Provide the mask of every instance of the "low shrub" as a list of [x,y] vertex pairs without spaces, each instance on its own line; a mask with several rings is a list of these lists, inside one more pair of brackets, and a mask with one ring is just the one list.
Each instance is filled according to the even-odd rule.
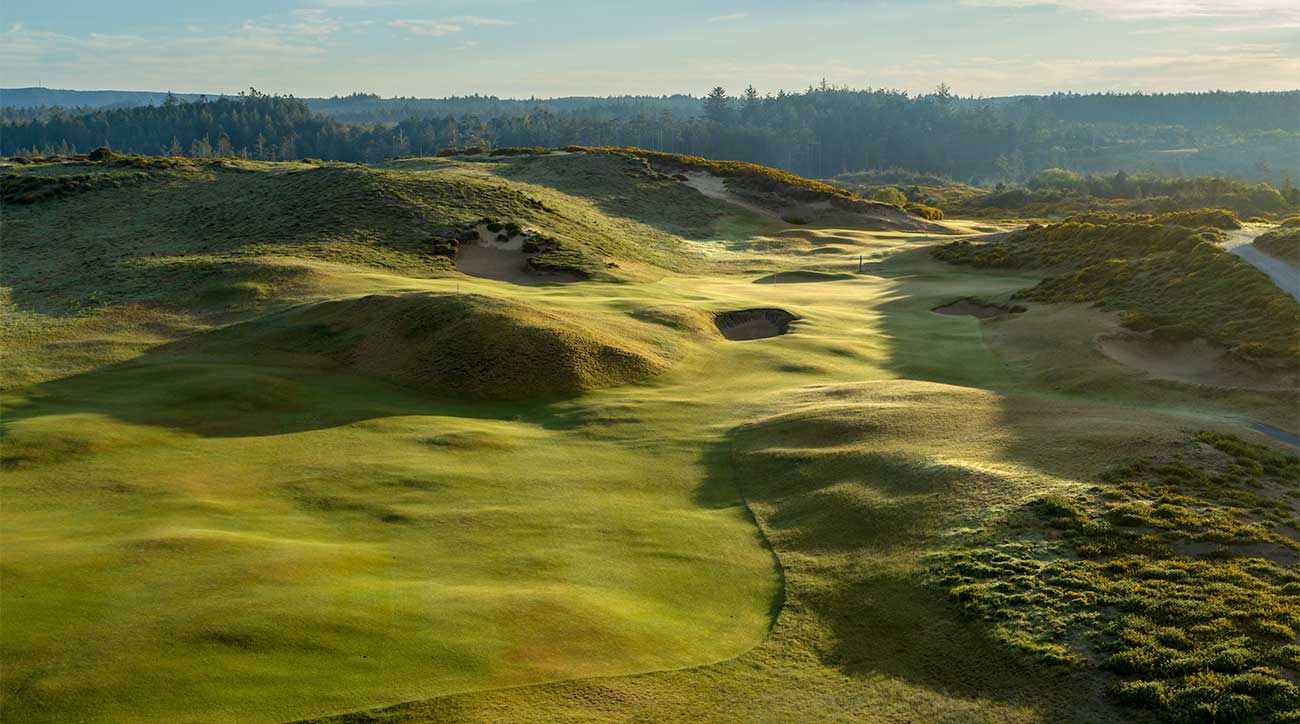
[[[1295,643],[1300,624],[1300,569],[1280,565],[1257,551],[1272,550],[1277,560],[1293,560],[1299,544],[1285,533],[1296,523],[1289,497],[1300,474],[1300,459],[1217,432],[1202,432],[1167,458],[1140,460],[1102,475],[1099,486],[1068,496],[1057,494],[1035,500],[978,534],[971,544],[929,557],[930,579],[971,615],[990,623],[994,637],[1044,663],[1106,671],[1114,676],[1107,693],[1122,704],[1146,709],[1168,722],[1288,722],[1300,706],[1300,690],[1294,682],[1300,670],[1300,648]],[[1233,547],[1250,546],[1248,555]]]
[[1284,226],[1265,233],[1256,238],[1252,245],[1268,254],[1284,261],[1300,269],[1300,224],[1296,225]]
[[925,219],[935,221],[939,221],[944,220],[945,216],[944,212],[939,208],[916,202],[908,202],[903,207],[907,212]]
[[890,204],[901,208],[908,203],[907,197],[903,192],[896,188],[891,186],[887,186],[877,189],[872,198],[877,201]]

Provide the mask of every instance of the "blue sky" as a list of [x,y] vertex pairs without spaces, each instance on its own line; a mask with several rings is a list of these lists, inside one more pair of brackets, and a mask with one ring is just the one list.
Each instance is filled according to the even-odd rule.
[[265,92],[315,96],[361,91],[426,97],[478,93],[517,97],[571,95],[702,93],[719,83],[734,93],[750,83],[763,92],[802,88],[826,78],[831,84],[925,91],[944,81],[963,96],[1076,91],[1270,90],[1300,88],[1300,0],[805,0],[801,2],[723,2],[668,0],[635,3],[520,0],[235,0],[191,2],[180,0],[5,0],[0,17],[0,86],[232,92],[252,85]]

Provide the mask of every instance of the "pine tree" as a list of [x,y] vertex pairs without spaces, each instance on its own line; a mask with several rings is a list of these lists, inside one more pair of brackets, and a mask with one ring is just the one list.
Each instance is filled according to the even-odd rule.
[[747,120],[752,120],[757,114],[760,107],[761,99],[757,91],[751,83],[743,92],[743,100],[742,111]]
[[730,112],[730,101],[724,88],[717,86],[708,93],[704,100],[704,112],[706,117],[718,123],[723,123],[728,120]]
[[191,144],[190,151],[191,158],[210,158],[213,154],[213,148],[206,136],[194,139]]

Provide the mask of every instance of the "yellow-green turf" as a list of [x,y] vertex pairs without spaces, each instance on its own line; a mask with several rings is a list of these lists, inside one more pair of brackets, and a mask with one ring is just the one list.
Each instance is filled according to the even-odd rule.
[[[3,345],[3,482],[0,491],[0,718],[7,722],[272,722],[342,715],[345,721],[1106,721],[1134,716],[1105,702],[1100,679],[1050,670],[1015,654],[923,582],[921,557],[1035,495],[1084,487],[1097,472],[1208,427],[1264,441],[1242,425],[1252,419],[1295,431],[1296,395],[1154,382],[1096,352],[1091,337],[1115,325],[1114,316],[1074,306],[1032,304],[1025,314],[983,322],[930,311],[959,297],[1001,300],[1039,277],[949,266],[928,258],[929,235],[772,227],[771,220],[582,154],[482,161],[416,160],[330,171],[358,188],[314,209],[356,221],[334,233],[255,194],[285,194],[283,204],[320,201],[281,185],[322,169],[297,165],[171,171],[158,185],[102,190],[5,210]],[[329,368],[262,356],[239,330],[285,313],[303,318],[374,294],[500,299],[503,309],[671,346],[655,376],[587,385],[547,399],[474,401],[347,364]],[[541,200],[549,212],[519,202],[518,213],[613,267],[606,281],[528,287],[461,276],[420,250],[422,233],[403,227],[485,215],[429,188]],[[776,306],[800,317],[783,337],[731,343],[710,332],[705,313]],[[413,214],[366,216],[365,203],[395,193]],[[822,272],[829,282],[754,284],[774,271]],[[206,196],[245,206],[239,215],[204,207]],[[200,244],[188,225],[219,224]],[[510,385],[526,384],[532,364],[511,371]],[[131,216],[113,206],[145,192]],[[225,339],[220,355],[203,353],[208,339]],[[954,231],[997,230],[954,222]]]

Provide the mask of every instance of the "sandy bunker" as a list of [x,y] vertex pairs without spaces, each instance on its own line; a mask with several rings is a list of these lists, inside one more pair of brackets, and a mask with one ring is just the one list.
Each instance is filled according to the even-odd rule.
[[786,334],[791,323],[799,318],[785,310],[777,308],[756,308],[717,313],[714,318],[717,328],[727,340],[740,341],[768,338]]
[[539,270],[531,265],[528,261],[540,252],[527,250],[524,245],[532,236],[527,232],[503,232],[490,230],[486,224],[479,224],[478,228],[478,240],[461,243],[458,247],[455,262],[456,269],[465,275],[520,284],[571,283],[585,279],[580,274],[573,272]]

